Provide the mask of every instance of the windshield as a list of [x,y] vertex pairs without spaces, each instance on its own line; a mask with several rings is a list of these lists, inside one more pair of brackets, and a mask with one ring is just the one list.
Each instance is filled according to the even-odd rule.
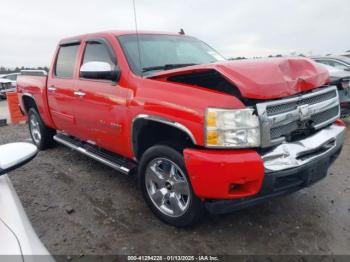
[[[136,74],[141,75],[153,74],[156,71],[165,70],[192,65],[212,63],[225,60],[220,54],[203,42],[192,37],[178,35],[146,35],[142,34],[137,37],[136,35],[126,35],[118,37],[132,71]],[[139,58],[139,52],[137,42],[137,38],[139,39],[140,59]]]

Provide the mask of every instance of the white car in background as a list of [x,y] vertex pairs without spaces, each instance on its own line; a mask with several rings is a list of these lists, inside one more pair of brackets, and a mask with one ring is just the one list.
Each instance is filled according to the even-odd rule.
[[0,78],[0,99],[6,99],[6,93],[8,92],[12,92],[16,91],[16,87],[13,87],[11,81],[7,79],[3,78]]
[[1,145],[0,148],[0,261],[19,261],[24,262],[45,261],[55,261],[53,259],[36,234],[30,222],[27,217],[25,212],[17,195],[7,174],[5,174],[25,164],[35,157],[37,153],[37,149],[33,144],[27,143],[10,143],[12,144]]
[[6,79],[10,81],[11,81],[12,88],[13,87],[15,88],[17,84],[17,78],[19,74],[20,76],[20,73],[13,73],[9,74],[1,75],[0,78]]

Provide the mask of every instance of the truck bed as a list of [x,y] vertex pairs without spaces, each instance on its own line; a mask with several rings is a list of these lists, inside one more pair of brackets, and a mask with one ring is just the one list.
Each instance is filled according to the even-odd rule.
[[26,97],[33,98],[40,114],[45,124],[50,127],[54,127],[49,111],[47,96],[47,79],[48,79],[46,71],[40,70],[22,70],[20,75],[18,76],[17,81],[17,91],[22,112],[26,112],[27,110],[25,103]]

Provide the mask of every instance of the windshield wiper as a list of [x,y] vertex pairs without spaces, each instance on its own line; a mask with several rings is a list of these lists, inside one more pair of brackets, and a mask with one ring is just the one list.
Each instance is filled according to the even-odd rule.
[[143,68],[142,71],[144,72],[156,70],[167,70],[177,68],[189,66],[198,65],[194,63],[185,63],[183,64],[166,64],[162,66],[158,66],[148,67]]

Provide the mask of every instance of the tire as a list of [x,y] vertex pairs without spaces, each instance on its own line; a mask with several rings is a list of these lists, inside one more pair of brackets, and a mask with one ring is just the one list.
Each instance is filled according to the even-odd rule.
[[139,180],[142,192],[146,202],[155,215],[160,219],[166,223],[178,227],[187,227],[198,223],[204,213],[204,204],[194,193],[186,169],[184,160],[182,154],[170,147],[165,145],[156,145],[145,151],[141,159],[139,167]]
[[53,137],[56,133],[53,129],[46,127],[39,114],[34,108],[31,108],[28,112],[28,123],[29,129],[33,142],[37,147],[40,150],[44,150],[53,146],[54,142]]

